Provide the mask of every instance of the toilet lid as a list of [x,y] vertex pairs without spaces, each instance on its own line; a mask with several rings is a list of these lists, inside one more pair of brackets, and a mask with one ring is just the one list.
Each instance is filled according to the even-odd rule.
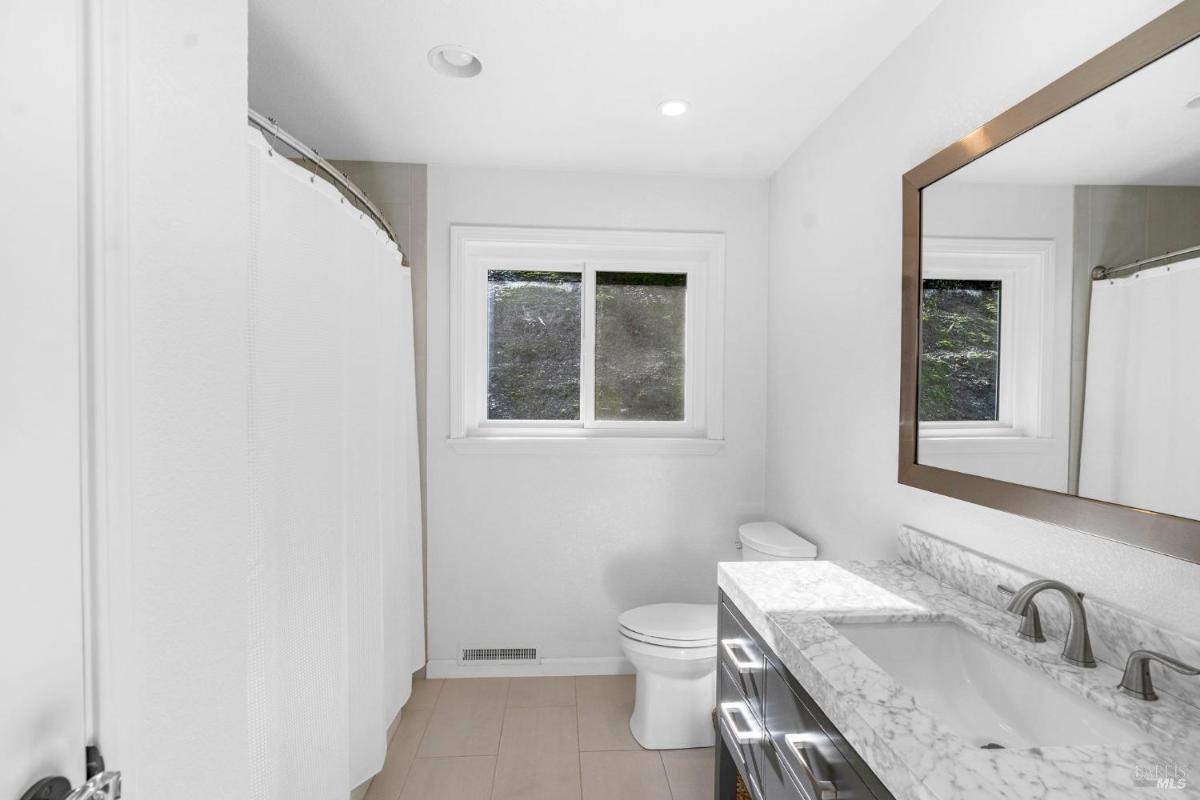
[[622,613],[617,620],[622,629],[637,635],[637,638],[658,640],[665,643],[677,642],[684,646],[694,647],[715,644],[717,631],[717,606],[712,604],[665,603],[638,607]]
[[804,560],[817,558],[817,549],[816,545],[776,522],[768,522],[743,523],[739,528],[739,535],[743,544],[751,549],[764,554],[782,558]]

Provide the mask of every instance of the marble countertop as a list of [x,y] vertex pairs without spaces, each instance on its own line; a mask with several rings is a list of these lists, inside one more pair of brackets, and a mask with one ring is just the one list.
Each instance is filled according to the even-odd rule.
[[[1200,797],[1200,710],[1168,695],[1154,703],[1134,699],[1118,691],[1119,671],[1103,663],[1093,669],[1078,669],[1059,660],[1060,648],[1053,643],[1033,644],[1016,638],[1014,617],[945,585],[902,562],[811,562],[728,562],[719,565],[718,584],[893,794],[899,799],[948,800],[963,798],[1149,798]],[[831,622],[951,621],[1152,735],[1149,742],[1117,746],[1063,746],[985,750],[968,743],[920,707],[915,697],[836,631]],[[1162,789],[1144,779],[1156,769],[1185,778],[1186,786]]]

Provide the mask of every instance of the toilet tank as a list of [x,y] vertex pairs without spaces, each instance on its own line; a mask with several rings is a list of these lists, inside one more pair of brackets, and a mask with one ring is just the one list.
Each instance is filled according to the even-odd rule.
[[739,539],[741,543],[741,561],[779,561],[812,560],[817,558],[817,546],[811,542],[776,522],[774,521],[745,523],[739,527]]

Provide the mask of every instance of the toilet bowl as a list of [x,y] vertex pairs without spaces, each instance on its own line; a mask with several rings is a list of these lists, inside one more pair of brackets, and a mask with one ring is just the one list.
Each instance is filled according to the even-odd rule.
[[[636,671],[635,706],[630,722],[631,733],[642,747],[655,750],[705,747],[715,743],[715,735],[711,715],[715,700],[715,676],[717,656],[717,606],[709,604],[663,603],[635,608],[620,614],[618,627],[622,649]],[[759,522],[742,525],[738,531],[743,560],[809,560],[817,558],[816,546],[775,522]]]
[[630,722],[631,733],[642,747],[655,750],[703,747],[713,745],[715,737],[710,715],[715,701],[715,683],[717,610],[715,605],[703,604],[666,603],[635,608],[620,615],[619,628],[622,650],[637,672],[634,709]]

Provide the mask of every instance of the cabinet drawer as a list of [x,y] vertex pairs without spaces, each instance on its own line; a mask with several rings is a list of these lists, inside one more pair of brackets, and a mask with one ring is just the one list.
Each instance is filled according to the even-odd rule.
[[766,733],[758,718],[742,695],[729,669],[723,664],[718,666],[717,718],[720,734],[740,773],[747,788],[756,800],[765,800],[758,783],[767,746]]
[[772,667],[767,670],[765,699],[767,738],[761,763],[760,783],[764,800],[782,800],[786,798],[803,798],[807,800],[873,800],[876,796],[860,776],[847,754],[854,752],[836,730],[823,722],[823,715],[811,705],[811,699],[797,694],[779,672]]
[[719,608],[718,631],[718,662],[729,671],[735,685],[759,720],[763,721],[764,682],[767,664],[763,651],[732,609],[723,602]]

